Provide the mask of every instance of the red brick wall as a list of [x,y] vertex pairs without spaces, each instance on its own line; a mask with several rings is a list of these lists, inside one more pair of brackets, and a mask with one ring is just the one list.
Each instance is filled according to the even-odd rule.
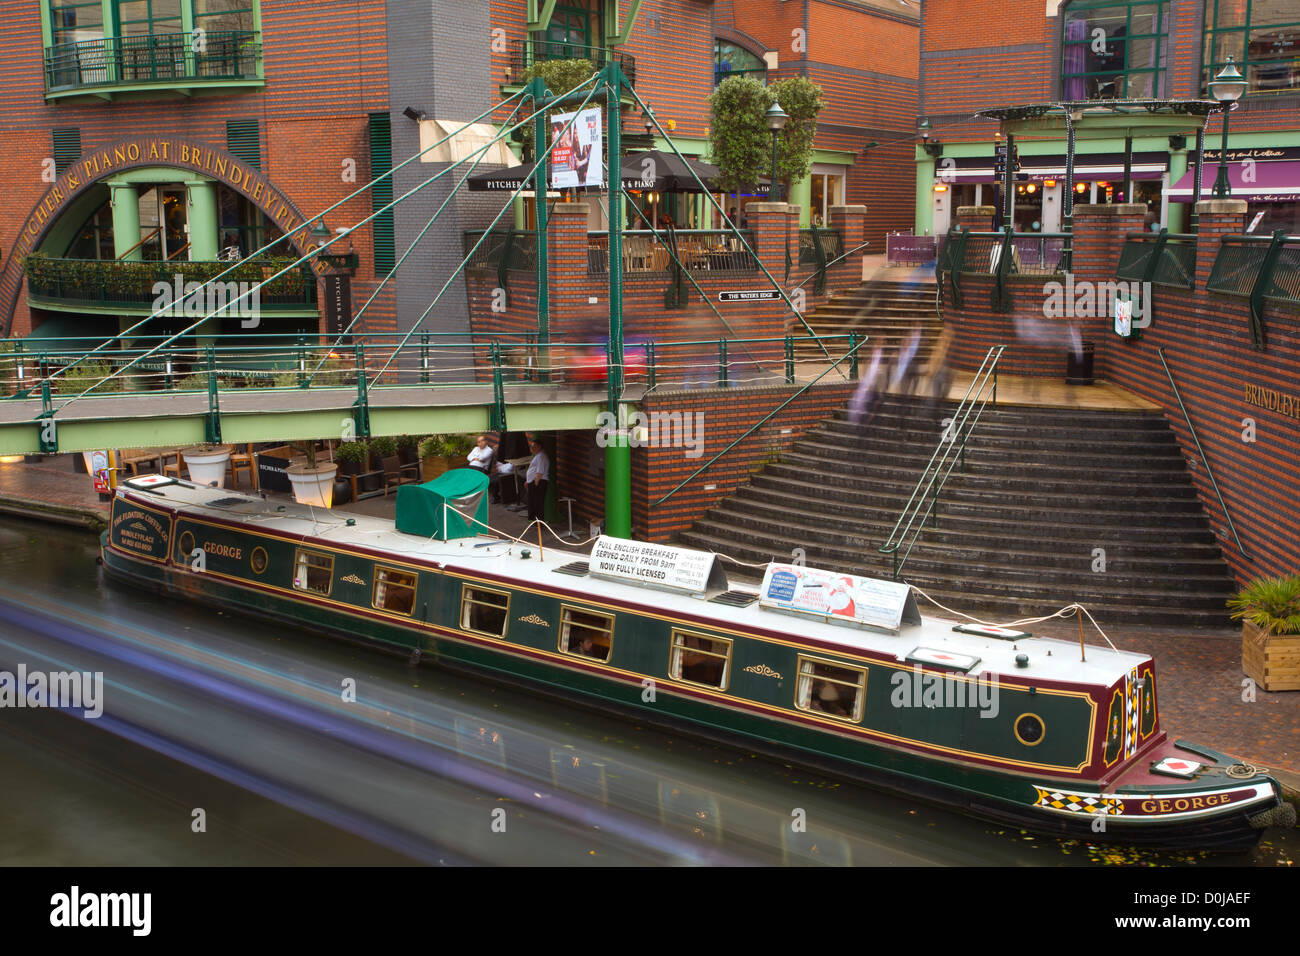
[[[16,237],[51,185],[41,180],[42,161],[52,155],[51,128],[80,128],[83,152],[139,135],[173,135],[200,146],[224,151],[226,119],[258,119],[262,138],[261,173],[308,217],[323,210],[368,180],[367,113],[388,110],[385,4],[379,0],[324,0],[311,4],[262,4],[262,31],[265,87],[235,94],[198,95],[191,98],[134,97],[108,102],[44,102],[39,3],[23,4],[7,11],[0,27],[0,125],[7,148],[0,153],[0,176],[6,187],[6,202],[0,210],[0,251],[12,256]],[[352,286],[357,306],[371,291],[373,259],[369,226],[352,235],[363,265]],[[328,226],[354,223],[371,211],[368,194],[330,214]],[[375,329],[393,328],[395,309],[391,295],[384,294],[371,308]],[[25,334],[31,327],[30,313],[21,297],[14,315],[14,334]],[[357,183],[343,183],[341,173],[345,157],[357,161]]]

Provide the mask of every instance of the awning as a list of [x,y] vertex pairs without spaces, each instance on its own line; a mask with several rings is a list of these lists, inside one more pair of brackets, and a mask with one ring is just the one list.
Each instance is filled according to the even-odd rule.
[[[420,146],[422,151],[421,162],[430,163],[453,163],[467,158],[494,165],[515,166],[519,162],[510,151],[505,139],[497,139],[499,131],[495,125],[481,123],[468,125],[456,121],[438,120],[423,120],[419,122]],[[484,152],[474,155],[475,151],[495,140]],[[433,145],[449,135],[450,139],[433,149]]]
[[[1285,160],[1265,162],[1228,162],[1227,168],[1232,198],[1260,202],[1300,202],[1300,160]],[[1194,170],[1193,166],[1167,192],[1172,201],[1192,202]],[[1202,168],[1201,199],[1210,199],[1219,168],[1218,162],[1205,162]]]
[[[985,160],[958,160],[956,168],[946,168],[936,164],[936,180],[952,183],[995,183],[1003,181],[995,174],[992,156]],[[1077,155],[1074,173],[1075,183],[1101,180],[1119,181],[1124,173],[1123,157]],[[1029,156],[1021,155],[1021,174],[1026,174],[1028,178],[1020,181],[1042,182],[1048,179],[1064,180],[1066,172],[1066,156]],[[1134,181],[1158,181],[1167,169],[1167,162],[1162,153],[1160,158],[1146,154],[1135,154],[1131,168],[1131,176]]]

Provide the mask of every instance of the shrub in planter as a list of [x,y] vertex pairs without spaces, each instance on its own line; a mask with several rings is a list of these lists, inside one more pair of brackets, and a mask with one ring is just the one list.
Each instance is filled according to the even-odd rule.
[[1243,621],[1242,656],[1243,671],[1268,691],[1300,690],[1300,574],[1291,577],[1256,579],[1250,582],[1226,603],[1234,618]]
[[420,440],[415,436],[404,434],[397,437],[397,449],[400,461],[404,464],[412,464],[419,460]]
[[398,445],[396,439],[389,436],[379,436],[371,439],[370,444],[370,449],[376,460],[380,460],[397,454]]
[[358,474],[368,469],[369,448],[363,442],[345,442],[338,447],[335,456],[340,465],[340,473],[345,474]]

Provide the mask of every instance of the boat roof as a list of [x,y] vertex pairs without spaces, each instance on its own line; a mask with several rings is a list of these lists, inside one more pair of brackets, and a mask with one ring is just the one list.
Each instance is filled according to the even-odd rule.
[[[756,599],[741,607],[718,602],[719,589],[695,595],[581,573],[580,567],[560,575],[558,569],[587,559],[590,548],[546,547],[499,537],[478,536],[444,541],[398,532],[392,520],[267,499],[237,491],[200,486],[181,480],[153,476],[128,481],[121,490],[143,504],[152,499],[192,515],[235,521],[266,532],[292,538],[313,538],[345,548],[358,546],[409,563],[429,563],[448,570],[497,576],[524,586],[583,591],[587,601],[606,599],[639,605],[658,614],[683,615],[724,628],[744,627],[779,633],[794,640],[809,639],[850,652],[865,652],[895,657],[896,661],[972,673],[992,672],[1022,681],[1044,680],[1111,687],[1151,657],[1147,655],[1088,644],[1085,661],[1079,661],[1079,643],[1031,636],[1011,639],[954,631],[955,621],[923,616],[920,624],[904,624],[895,632],[760,606],[757,591],[741,587]],[[1027,654],[1028,667],[1017,667],[1016,657]]]

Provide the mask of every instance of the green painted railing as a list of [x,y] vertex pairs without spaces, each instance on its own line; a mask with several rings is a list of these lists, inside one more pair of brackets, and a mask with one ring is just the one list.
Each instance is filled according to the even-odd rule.
[[1126,238],[1117,268],[1116,277],[1123,280],[1143,282],[1191,290],[1195,284],[1197,247],[1195,234],[1172,234],[1163,229],[1158,233],[1131,233]]
[[1262,350],[1267,345],[1263,311],[1267,300],[1300,305],[1300,236],[1289,236],[1280,230],[1270,236],[1232,235],[1222,237],[1220,247],[1206,284],[1207,292],[1249,297],[1250,327],[1254,348]]
[[927,517],[933,525],[937,523],[937,501],[954,467],[959,461],[964,470],[966,445],[990,399],[996,407],[997,381],[997,366],[1006,346],[995,346],[990,348],[940,439],[887,541],[877,551],[891,557],[893,578],[897,579],[917,540]]
[[48,92],[131,84],[183,83],[194,80],[257,80],[262,49],[257,33],[249,31],[208,31],[202,34],[180,33],[112,37],[48,46],[44,52],[45,84]]
[[574,43],[563,40],[539,39],[514,40],[512,47],[510,65],[512,79],[518,79],[535,63],[548,61],[586,59],[597,69],[602,69],[612,63],[617,63],[630,83],[635,82],[636,60],[633,56],[602,47]]

